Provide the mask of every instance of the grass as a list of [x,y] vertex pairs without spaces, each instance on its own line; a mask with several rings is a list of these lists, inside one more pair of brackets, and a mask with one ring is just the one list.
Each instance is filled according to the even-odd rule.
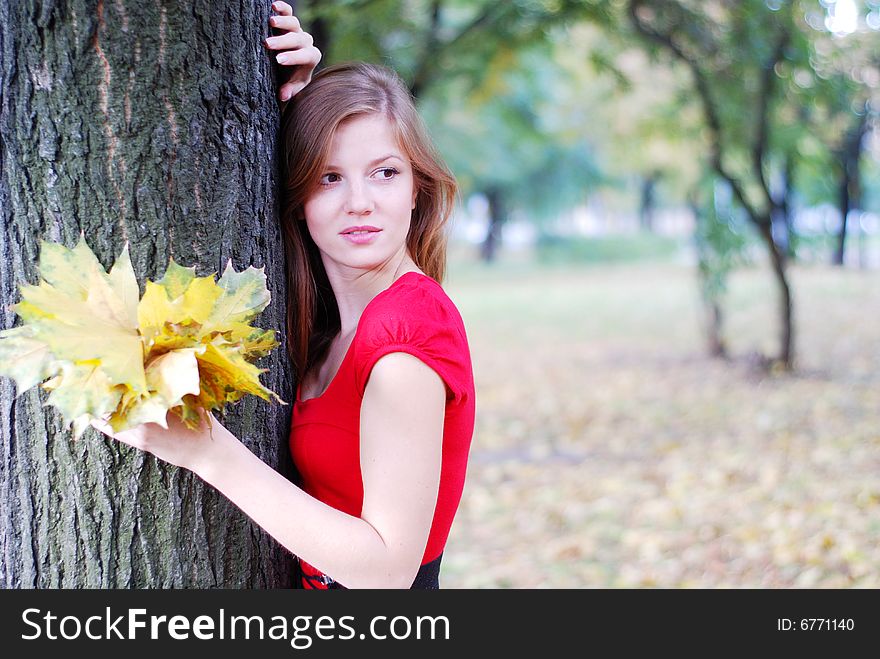
[[548,235],[542,235],[536,246],[535,255],[537,262],[541,264],[608,263],[667,259],[677,253],[684,245],[681,239],[643,232],[630,235],[615,235],[577,238]]
[[503,259],[492,267],[459,260],[451,263],[446,289],[463,314],[470,341],[477,389],[477,420],[466,489],[447,547],[441,579],[443,587],[880,587],[880,546],[875,539],[880,502],[880,352],[880,273],[814,266],[791,268],[796,318],[797,369],[794,373],[771,375],[757,371],[746,357],[753,351],[776,351],[775,289],[770,272],[760,268],[737,271],[731,279],[726,305],[726,334],[733,360],[724,362],[706,358],[694,269],[663,261],[580,265],[541,264],[527,259]]

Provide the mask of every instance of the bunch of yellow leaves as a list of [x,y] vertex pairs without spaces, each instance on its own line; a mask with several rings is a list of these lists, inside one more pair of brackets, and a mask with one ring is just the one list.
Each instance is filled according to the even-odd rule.
[[80,437],[92,419],[105,418],[117,432],[149,421],[167,428],[166,415],[169,410],[194,430],[202,423],[198,409],[218,410],[248,393],[287,404],[260,383],[258,375],[268,369],[257,369],[250,361],[268,354],[278,345],[274,331],[252,327],[249,322],[270,303],[264,268],[236,272],[229,261],[219,281],[212,276],[195,277],[195,268],[185,268],[171,260],[160,282],[147,281],[142,299],[126,245],[108,274],[81,237],[74,250],[42,240],[39,262],[40,284],[20,286],[22,301],[12,307],[24,322],[19,326],[0,332],[0,373],[16,380],[18,394],[39,383],[50,393],[45,404],[59,408],[68,429],[73,425],[75,439]]

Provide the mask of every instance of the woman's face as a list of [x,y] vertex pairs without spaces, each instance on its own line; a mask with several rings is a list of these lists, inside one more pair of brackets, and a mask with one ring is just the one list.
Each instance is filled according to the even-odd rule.
[[416,197],[413,172],[409,161],[395,138],[389,118],[380,114],[354,116],[339,126],[332,141],[327,165],[321,176],[319,188],[304,203],[305,220],[312,238],[320,250],[326,268],[367,270],[374,269],[405,255],[406,241]]

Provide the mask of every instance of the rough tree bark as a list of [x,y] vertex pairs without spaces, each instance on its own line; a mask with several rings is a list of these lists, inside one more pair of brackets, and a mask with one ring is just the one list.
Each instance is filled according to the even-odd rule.
[[[221,272],[228,258],[236,269],[265,266],[272,302],[255,324],[277,329],[283,345],[262,361],[264,383],[289,402],[293,390],[286,361],[283,331],[285,314],[284,256],[277,216],[275,151],[278,117],[272,66],[261,44],[267,25],[269,2],[89,0],[1,0],[0,13],[0,211],[4,228],[0,241],[0,327],[17,324],[9,305],[17,301],[19,283],[36,283],[40,238],[73,246],[81,233],[108,269],[127,240],[140,285],[162,276],[170,257],[204,275]],[[46,393],[35,387],[15,399],[14,381],[1,378],[0,391],[0,587],[283,587],[290,584],[291,556],[218,493],[190,474],[89,431],[75,444],[52,407],[40,407]],[[292,477],[286,443],[291,408],[248,397],[232,407],[221,420],[260,457]]]

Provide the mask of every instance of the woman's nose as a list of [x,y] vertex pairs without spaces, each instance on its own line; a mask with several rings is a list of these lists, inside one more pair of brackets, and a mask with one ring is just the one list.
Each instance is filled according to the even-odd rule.
[[362,182],[353,182],[348,189],[348,193],[345,204],[345,211],[351,214],[361,215],[371,213],[374,207],[374,202],[366,185]]

